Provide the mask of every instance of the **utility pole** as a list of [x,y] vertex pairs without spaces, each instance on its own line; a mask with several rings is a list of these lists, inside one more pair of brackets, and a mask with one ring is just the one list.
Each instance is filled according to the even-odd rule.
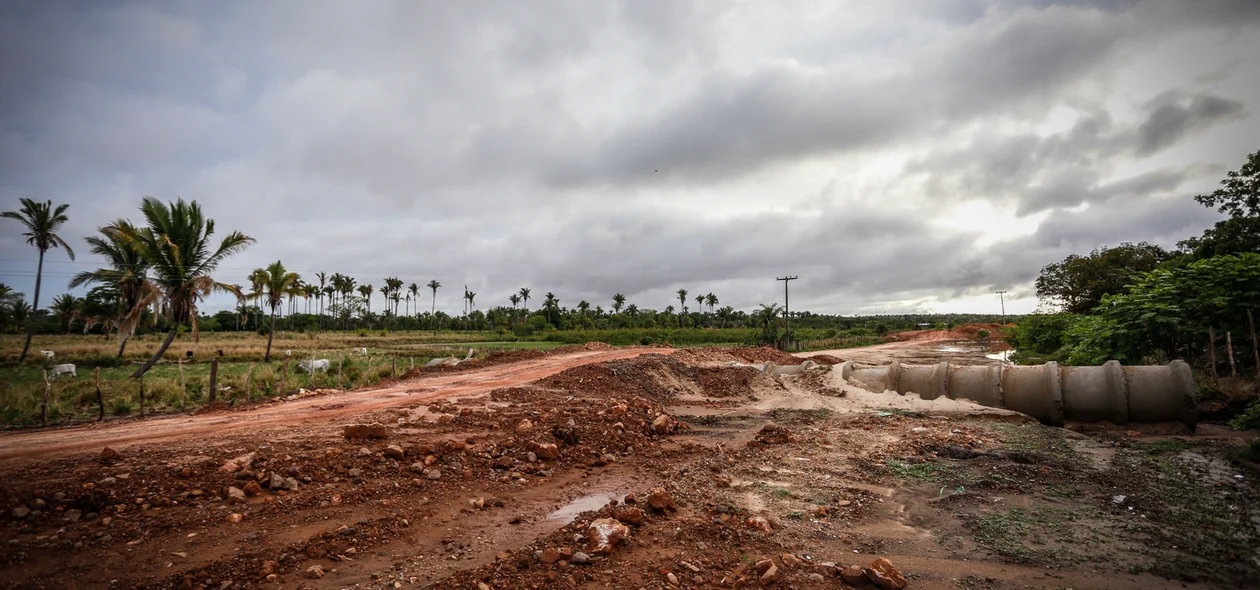
[[798,276],[787,276],[783,277],[777,277],[775,280],[784,281],[785,289],[785,303],[784,307],[785,321],[785,351],[790,343],[790,320],[789,305],[788,286],[790,281],[798,279]]
[[1002,320],[1002,324],[1005,325],[1006,321],[1005,322],[1004,299],[1004,294],[1008,291],[1004,290],[1000,290],[995,292],[1000,295],[1001,308]]

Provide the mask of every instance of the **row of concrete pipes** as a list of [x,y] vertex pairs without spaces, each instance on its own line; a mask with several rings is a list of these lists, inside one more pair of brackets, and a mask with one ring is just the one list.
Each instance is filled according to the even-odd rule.
[[895,362],[884,366],[859,366],[850,361],[834,367],[846,381],[876,392],[893,391],[903,394],[912,392],[927,400],[938,398],[967,399],[982,405],[1013,410],[1029,415],[1048,425],[1062,426],[1065,421],[1126,423],[1181,422],[1193,430],[1197,423],[1197,390],[1189,365],[1180,360],[1159,366],[1123,366],[1114,360],[1099,366],[1062,366],[1054,362],[1033,366],[1001,364],[985,365],[953,365],[947,362],[931,365],[906,365]]

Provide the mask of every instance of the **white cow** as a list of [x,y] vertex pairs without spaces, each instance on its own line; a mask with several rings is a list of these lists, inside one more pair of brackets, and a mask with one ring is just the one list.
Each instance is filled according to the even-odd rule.
[[326,372],[330,366],[330,361],[327,359],[320,359],[316,360],[304,360],[299,363],[298,368],[309,373],[318,372]]
[[41,350],[40,353],[48,360],[52,360],[56,357],[54,351],[45,350]]
[[354,348],[353,347],[352,352],[365,356],[368,354],[368,349],[364,347],[359,347],[361,348]]
[[287,350],[286,349],[285,354],[287,357],[292,357],[293,355],[292,350]]
[[61,365],[56,365],[51,368],[50,378],[55,379],[64,374],[68,374],[77,378],[76,366],[73,364],[59,364]]

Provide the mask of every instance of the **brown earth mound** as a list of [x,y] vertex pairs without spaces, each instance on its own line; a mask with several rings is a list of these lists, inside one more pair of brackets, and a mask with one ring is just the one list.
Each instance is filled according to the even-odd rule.
[[757,363],[769,361],[781,365],[793,365],[802,363],[802,359],[785,352],[766,346],[759,347],[746,347],[727,349],[728,353],[744,362]]

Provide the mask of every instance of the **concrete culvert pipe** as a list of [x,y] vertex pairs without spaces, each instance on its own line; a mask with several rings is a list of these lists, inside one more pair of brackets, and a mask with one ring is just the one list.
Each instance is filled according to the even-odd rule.
[[[1119,362],[1110,361],[1101,366],[1064,366],[1060,368],[1063,391],[1064,411],[1066,420],[1091,422],[1108,421],[1117,424],[1126,424],[1129,420],[1129,400],[1124,371]],[[1151,367],[1159,370],[1164,367]]]
[[1027,414],[1048,425],[1062,426],[1064,422],[1063,392],[1058,363],[1053,362],[1038,366],[1007,366],[1002,369],[1001,387],[1005,408]]
[[1002,365],[950,365],[947,384],[948,390],[948,398],[955,399],[965,398],[981,405],[1000,408],[1005,407],[1002,394],[1001,381]]
[[1128,392],[1128,417],[1130,422],[1158,422],[1179,421],[1193,430],[1197,424],[1197,390],[1189,364],[1180,360],[1175,360],[1164,366],[1127,366],[1122,368]]
[[893,364],[887,366],[859,367],[848,361],[839,367],[841,377],[876,392],[891,390],[904,394],[913,392],[928,400],[944,395],[952,399],[968,399],[980,405],[1009,409],[1029,415],[1046,424],[1060,426],[1066,421],[1126,423],[1135,422],[1181,422],[1193,430],[1197,423],[1197,391],[1190,368],[1184,361],[1175,361],[1163,366],[1122,366],[1115,360],[1100,366],[1060,366],[1053,362],[1037,366],[990,365],[954,366],[947,363],[921,366]]
[[946,395],[949,376],[949,363],[943,362],[936,365],[919,366],[901,365],[897,374],[897,379],[895,385],[895,391],[904,394],[912,391],[925,400],[935,399]]

